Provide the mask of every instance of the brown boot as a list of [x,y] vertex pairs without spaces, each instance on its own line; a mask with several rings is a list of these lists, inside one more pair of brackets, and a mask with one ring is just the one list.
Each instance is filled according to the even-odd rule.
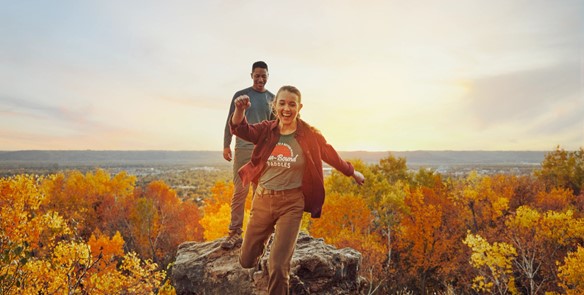
[[241,233],[236,231],[231,231],[229,234],[221,244],[221,248],[227,250],[231,249],[235,247],[240,247],[242,242],[242,240]]

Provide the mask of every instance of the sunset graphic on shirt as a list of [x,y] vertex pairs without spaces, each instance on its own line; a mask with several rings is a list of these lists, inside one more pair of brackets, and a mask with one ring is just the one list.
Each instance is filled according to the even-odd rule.
[[274,157],[282,156],[287,157],[291,157],[293,156],[293,152],[291,147],[287,144],[278,143],[272,152],[271,156]]
[[291,146],[285,143],[278,143],[272,152],[268,159],[267,164],[272,167],[277,167],[290,168],[291,163],[295,163],[297,159],[298,155],[295,155]]

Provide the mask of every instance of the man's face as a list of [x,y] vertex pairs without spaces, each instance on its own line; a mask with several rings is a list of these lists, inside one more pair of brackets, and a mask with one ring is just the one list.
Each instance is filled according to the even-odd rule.
[[251,87],[257,91],[261,92],[265,91],[265,85],[267,82],[269,74],[268,73],[267,69],[261,68],[255,68],[251,74],[251,77],[253,81],[253,86]]

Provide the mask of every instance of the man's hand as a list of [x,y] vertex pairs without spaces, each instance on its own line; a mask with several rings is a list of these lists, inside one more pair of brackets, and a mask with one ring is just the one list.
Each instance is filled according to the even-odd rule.
[[364,175],[360,172],[355,170],[353,176],[353,177],[358,185],[360,185],[364,184],[365,180],[365,179]]
[[232,152],[230,148],[231,147],[228,147],[224,148],[223,152],[223,156],[225,160],[230,161],[232,160]]

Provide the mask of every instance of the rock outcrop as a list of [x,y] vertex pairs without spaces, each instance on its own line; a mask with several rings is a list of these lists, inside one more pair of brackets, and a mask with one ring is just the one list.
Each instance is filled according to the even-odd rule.
[[[258,266],[251,269],[243,269],[238,262],[239,249],[229,250],[224,250],[219,246],[223,239],[207,242],[185,242],[179,246],[175,263],[172,269],[172,280],[178,295],[194,294],[198,295],[227,294],[233,295],[240,294],[267,294],[268,271],[267,258],[269,254],[269,246],[267,253],[262,257]],[[323,239],[315,239],[301,232],[298,238],[294,255],[291,263],[290,286],[291,294],[358,294],[362,284],[362,280],[358,274],[361,257],[360,253],[350,248],[338,249],[324,243]]]

